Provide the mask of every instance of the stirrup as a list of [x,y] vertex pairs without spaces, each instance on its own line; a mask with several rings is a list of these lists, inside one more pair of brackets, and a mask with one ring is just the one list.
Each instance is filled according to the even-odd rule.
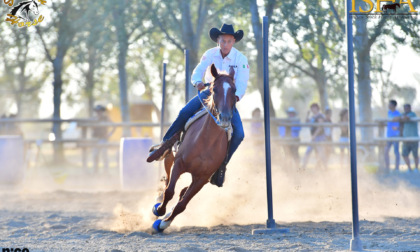
[[161,160],[168,154],[175,142],[179,140],[180,134],[180,132],[177,132],[173,137],[166,141],[165,141],[160,144],[156,146],[152,146],[150,150],[152,151],[149,155],[147,159],[147,162],[153,162],[151,161]]
[[165,142],[163,140],[161,143],[154,145],[151,146],[149,150],[149,153],[153,152],[160,148],[163,143]]

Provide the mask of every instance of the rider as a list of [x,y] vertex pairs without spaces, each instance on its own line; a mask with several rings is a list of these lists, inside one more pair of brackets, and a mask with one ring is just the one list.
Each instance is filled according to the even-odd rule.
[[[233,25],[223,24],[220,30],[216,28],[212,28],[209,32],[210,38],[219,45],[218,46],[207,50],[202,57],[200,62],[193,71],[191,79],[191,83],[200,91],[206,88],[203,82],[203,76],[206,83],[212,82],[213,78],[210,72],[210,65],[214,63],[218,71],[224,71],[229,72],[231,66],[235,71],[234,77],[236,89],[236,98],[239,102],[244,95],[248,84],[249,74],[249,67],[247,58],[233,46],[234,44],[242,39],[244,34],[242,30],[234,31]],[[152,147],[148,160],[149,162],[160,159],[167,149],[171,148],[175,141],[173,136],[182,130],[190,117],[194,115],[202,106],[198,96],[194,96],[180,112],[178,116],[166,133],[161,144]],[[242,122],[238,111],[235,107],[231,121],[233,132],[226,160],[229,161],[232,156],[244,138],[244,132]],[[226,163],[223,163],[219,169],[211,179],[211,183],[220,187],[223,183]],[[210,90],[206,90],[199,94],[203,101],[210,95]]]

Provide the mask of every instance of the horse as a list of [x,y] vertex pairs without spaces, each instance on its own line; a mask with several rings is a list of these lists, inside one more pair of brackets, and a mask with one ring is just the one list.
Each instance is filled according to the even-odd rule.
[[387,4],[383,5],[381,9],[383,10],[381,11],[384,11],[388,9],[390,10],[394,10],[396,13],[396,9],[397,7],[400,8],[400,4],[399,3],[396,3],[392,4]]
[[11,12],[9,13],[19,18],[22,18],[23,20],[28,22],[31,21],[29,17],[29,12],[32,11],[34,15],[38,15],[39,13],[38,7],[38,3],[35,2],[35,0],[30,0],[32,1],[26,1],[19,3],[16,7],[12,8]]
[[[219,74],[213,63],[210,69],[214,80],[210,87],[211,94],[206,101],[206,108],[208,113],[193,123],[186,132],[184,136],[183,141],[175,155],[170,151],[164,158],[165,171],[167,176],[166,187],[163,193],[163,202],[155,204],[152,211],[157,217],[164,216],[162,219],[157,219],[152,226],[155,231],[160,232],[169,227],[174,218],[185,210],[188,203],[209,181],[211,177],[218,169],[226,157],[228,149],[228,144],[227,129],[230,125],[230,123],[236,103],[234,76],[235,72],[232,66],[228,74],[224,73]],[[192,181],[190,185],[182,189],[180,193],[178,202],[171,212],[165,215],[166,211],[166,207],[169,201],[173,198],[175,186],[177,181],[182,174],[188,172],[192,177]]]

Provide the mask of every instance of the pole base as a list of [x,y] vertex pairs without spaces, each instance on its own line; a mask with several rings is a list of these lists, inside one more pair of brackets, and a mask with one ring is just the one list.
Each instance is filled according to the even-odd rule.
[[284,233],[288,233],[291,231],[287,228],[266,228],[264,229],[253,229],[252,231],[252,235],[272,234]]
[[350,244],[350,251],[363,251],[362,243],[360,239],[360,238],[356,237],[358,238],[355,238],[351,239]]

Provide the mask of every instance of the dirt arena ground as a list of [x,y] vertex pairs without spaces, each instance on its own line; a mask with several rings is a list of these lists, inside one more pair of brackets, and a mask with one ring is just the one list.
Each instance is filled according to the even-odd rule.
[[[217,225],[209,227],[185,226],[177,226],[171,227],[162,234],[152,234],[151,229],[142,229],[141,216],[129,211],[125,212],[121,209],[111,209],[117,205],[129,204],[139,199],[138,193],[126,192],[83,193],[59,191],[35,195],[23,195],[9,192],[1,194],[0,227],[0,246],[4,248],[27,248],[31,251],[213,251],[267,251],[271,250],[294,251],[341,251],[348,250],[351,237],[351,222],[331,222],[327,221],[317,222],[306,221],[302,222],[289,222],[281,223],[281,227],[289,228],[290,232],[286,234],[260,235],[251,235],[252,229],[265,227],[261,224],[241,225]],[[404,218],[388,217],[381,221],[361,221],[361,236],[364,248],[369,250],[386,251],[420,251],[420,218]]]
[[[171,226],[161,234],[153,234],[151,226],[155,218],[150,211],[157,195],[157,190],[143,191],[125,191],[120,188],[117,169],[109,175],[78,172],[66,173],[69,169],[54,171],[49,168],[40,168],[29,170],[22,185],[12,187],[4,185],[0,186],[0,248],[27,248],[31,251],[343,251],[348,250],[352,234],[350,184],[349,169],[333,168],[323,171],[310,167],[304,171],[279,167],[273,162],[273,185],[274,217],[279,227],[290,228],[289,234],[251,235],[254,228],[263,228],[267,217],[264,166],[245,159],[243,164],[238,156],[228,169],[226,182],[223,188],[206,185],[190,203],[185,211],[175,219]],[[379,177],[359,167],[359,199],[361,239],[364,249],[374,251],[420,251],[420,173],[402,173]],[[177,194],[190,178],[186,175],[177,185]],[[176,196],[169,206],[176,204]]]

